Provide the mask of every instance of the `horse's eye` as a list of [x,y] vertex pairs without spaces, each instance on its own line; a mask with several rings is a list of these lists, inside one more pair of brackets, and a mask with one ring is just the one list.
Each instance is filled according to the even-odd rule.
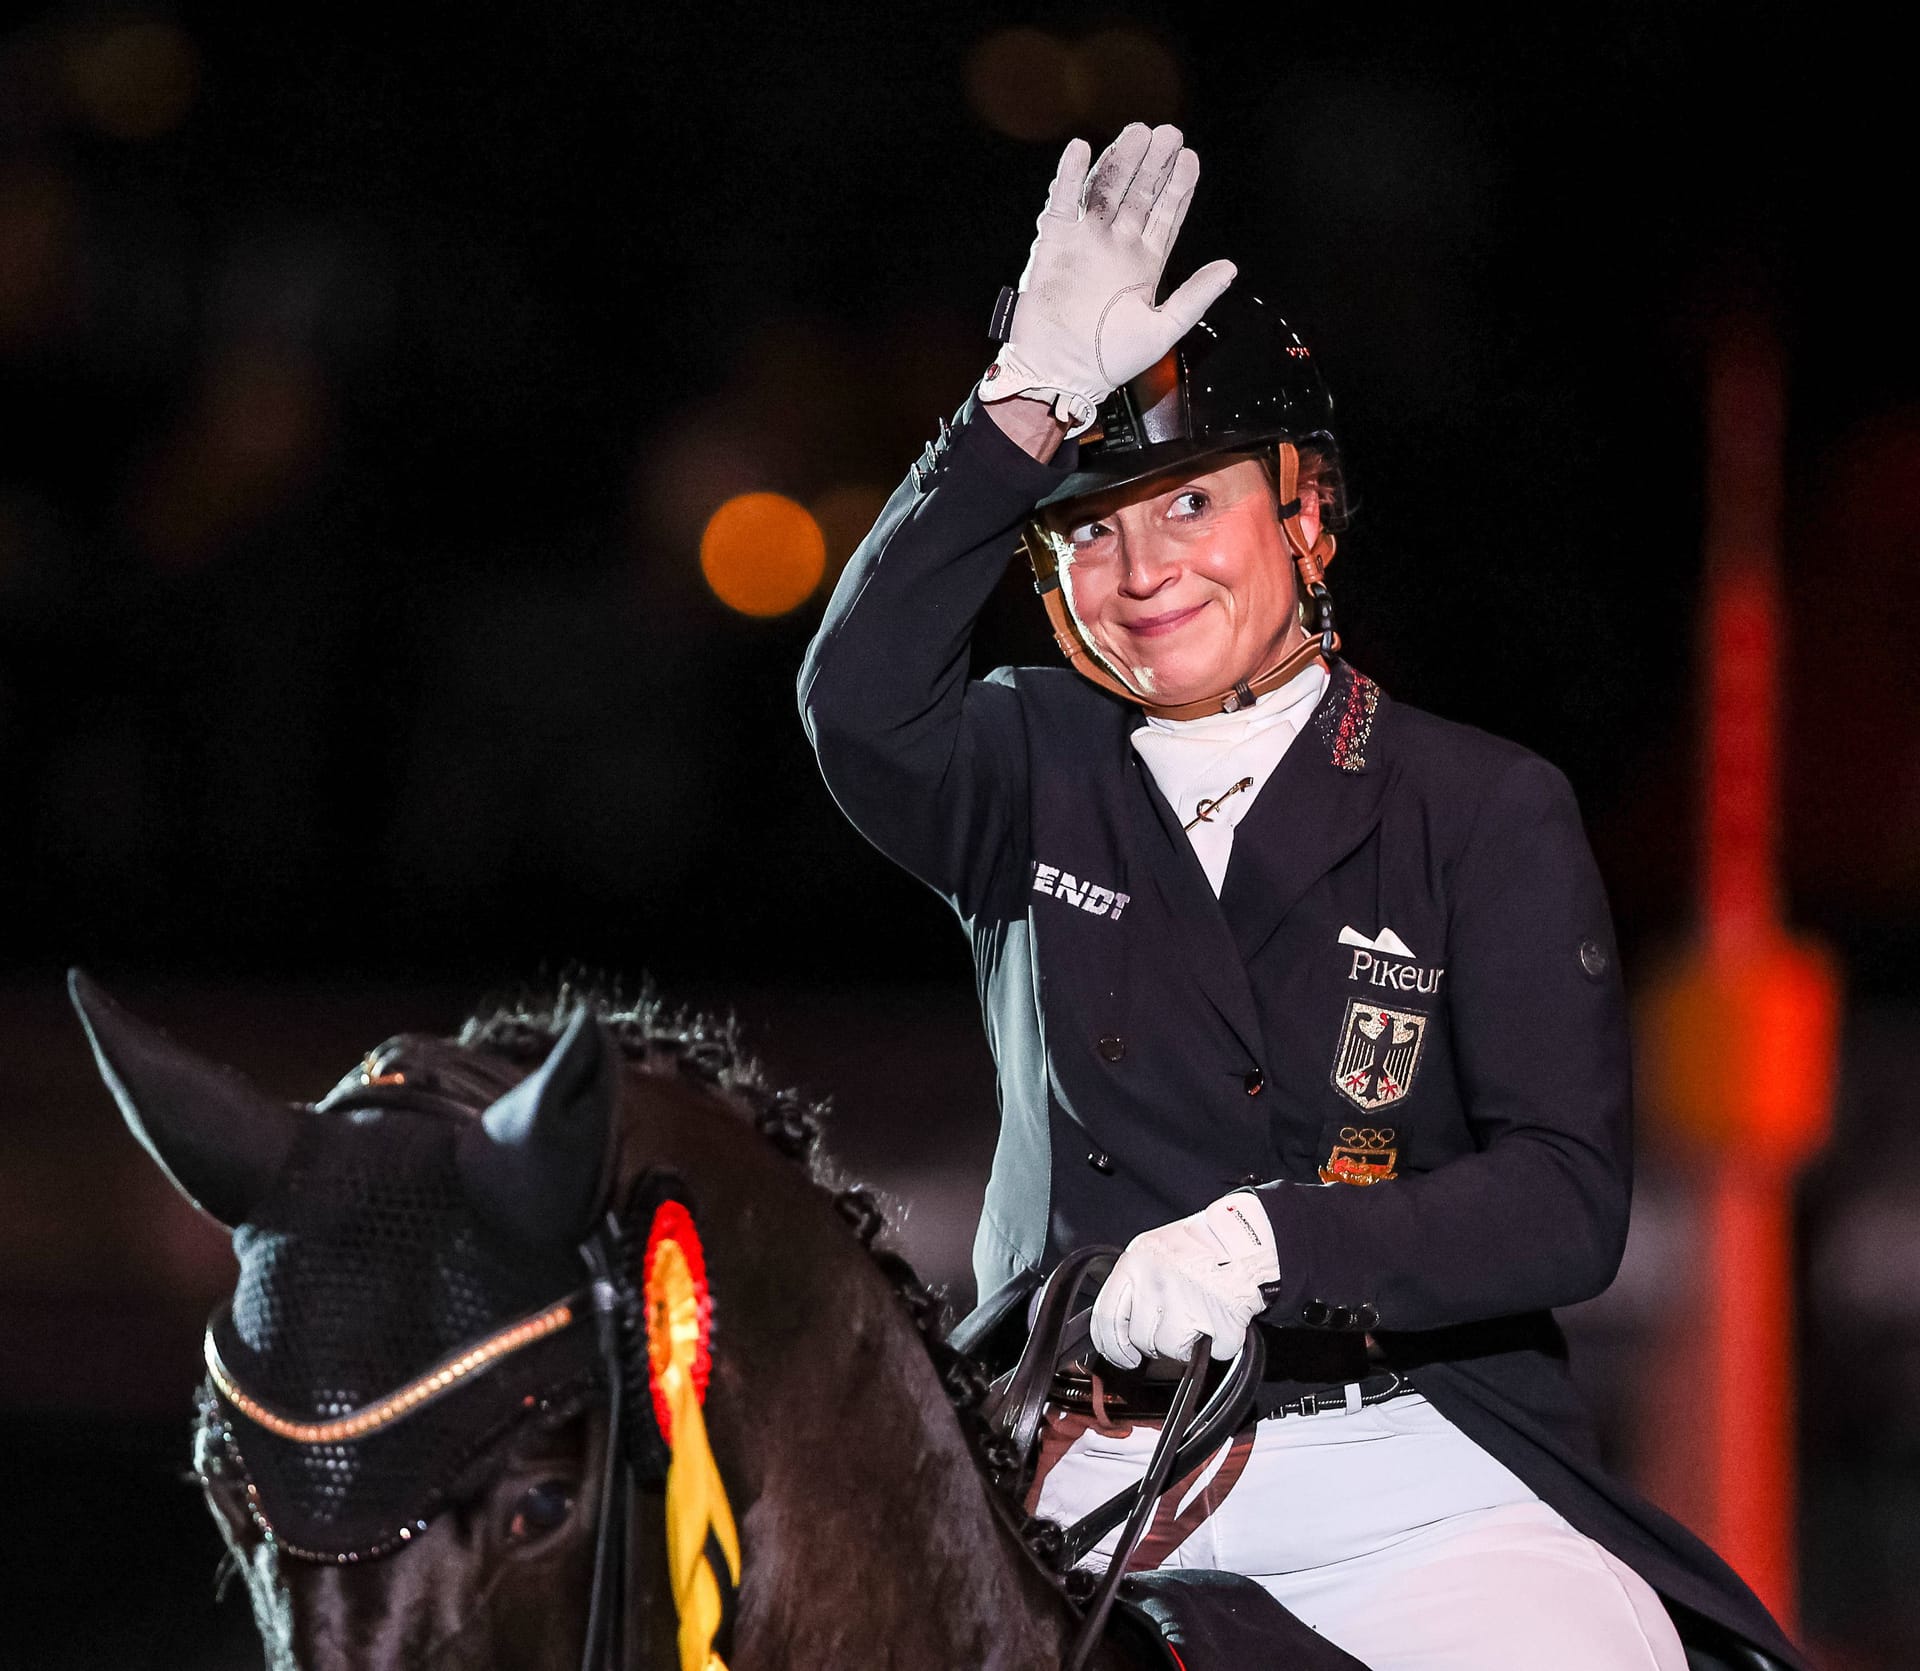
[[573,1495],[567,1483],[559,1480],[546,1480],[528,1489],[520,1498],[508,1528],[509,1537],[517,1541],[524,1541],[550,1534],[564,1523],[573,1506]]

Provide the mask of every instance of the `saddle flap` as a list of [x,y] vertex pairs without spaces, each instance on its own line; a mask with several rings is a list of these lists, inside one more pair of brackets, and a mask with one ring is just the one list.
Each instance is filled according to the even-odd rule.
[[1216,1570],[1151,1570],[1129,1575],[1120,1585],[1114,1633],[1131,1647],[1146,1630],[1162,1651],[1161,1664],[1182,1671],[1246,1671],[1250,1667],[1271,1667],[1275,1671],[1369,1671],[1365,1664],[1334,1645],[1288,1611],[1252,1578]]

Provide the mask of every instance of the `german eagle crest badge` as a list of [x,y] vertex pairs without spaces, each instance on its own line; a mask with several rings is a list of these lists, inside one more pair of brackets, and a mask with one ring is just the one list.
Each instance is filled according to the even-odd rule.
[[1411,1087],[1424,1046],[1428,1019],[1424,1014],[1386,1008],[1364,1000],[1350,999],[1343,1022],[1331,1078],[1339,1092],[1361,1109],[1371,1111],[1401,1100]]

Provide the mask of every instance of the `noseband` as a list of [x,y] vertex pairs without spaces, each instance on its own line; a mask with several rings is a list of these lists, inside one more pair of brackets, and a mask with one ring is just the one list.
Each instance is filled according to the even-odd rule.
[[210,1380],[222,1397],[258,1426],[280,1438],[301,1444],[324,1445],[359,1439],[389,1426],[490,1370],[515,1353],[570,1326],[594,1297],[593,1290],[586,1290],[510,1324],[454,1354],[392,1392],[341,1416],[317,1423],[287,1416],[247,1393],[227,1366],[217,1344],[217,1327],[230,1308],[223,1308],[205,1332],[203,1354]]

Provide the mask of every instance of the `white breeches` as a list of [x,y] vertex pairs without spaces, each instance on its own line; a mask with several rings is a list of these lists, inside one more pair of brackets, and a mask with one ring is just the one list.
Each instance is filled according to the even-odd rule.
[[[1664,1608],[1646,1581],[1568,1523],[1416,1393],[1354,1411],[1269,1419],[1213,1458],[1164,1503],[1136,1564],[1228,1570],[1255,1578],[1298,1618],[1377,1671],[1686,1671],[1685,1654]],[[1036,1510],[1069,1524],[1143,1473],[1160,1430],[1150,1425],[1095,1427],[1087,1417],[1050,1415]],[[1098,1547],[1086,1564],[1105,1566],[1118,1533]]]

